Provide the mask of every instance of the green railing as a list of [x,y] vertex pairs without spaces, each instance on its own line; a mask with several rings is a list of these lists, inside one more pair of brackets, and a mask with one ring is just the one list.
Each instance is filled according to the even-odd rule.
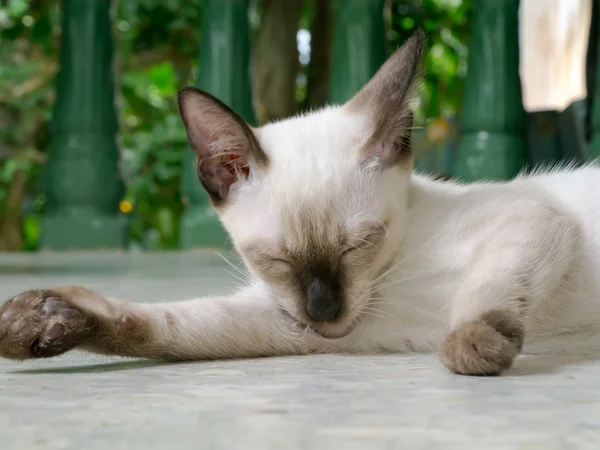
[[112,23],[110,15],[110,1],[86,0],[63,0],[63,25],[60,69],[57,80],[57,100],[55,105],[53,123],[53,140],[50,147],[46,173],[45,191],[47,199],[46,211],[42,221],[41,247],[57,249],[82,248],[122,248],[126,244],[127,220],[117,212],[124,190],[118,169],[118,150],[116,138],[118,123],[114,100]]
[[[125,216],[119,214],[118,204],[124,191],[118,168],[117,127],[112,60],[113,48],[110,0],[63,0],[63,23],[61,63],[57,86],[57,101],[54,113],[54,137],[47,165],[46,192],[48,204],[42,224],[41,248],[56,249],[81,248],[125,248],[128,224]],[[453,174],[465,181],[486,178],[505,179],[513,177],[527,161],[525,129],[527,119],[522,105],[519,73],[518,0],[478,0],[473,3],[472,36],[459,142]],[[201,70],[197,84],[226,103],[250,122],[254,122],[249,75],[249,30],[247,16],[249,0],[203,0],[202,38],[199,53]],[[386,45],[383,13],[385,0],[346,0],[337,2],[330,93],[330,100],[337,104],[351,97],[370,77],[386,58]],[[181,222],[180,247],[226,246],[227,239],[196,177],[191,151],[185,163],[181,186],[186,209]],[[594,108],[592,154],[600,154],[600,110]],[[596,98],[600,99],[600,89],[596,88]]]
[[525,164],[525,114],[522,101],[519,71],[518,0],[487,1],[473,2],[472,37],[469,49],[468,72],[465,89],[461,129],[461,136],[455,173],[457,177],[466,181],[472,181],[482,178],[506,179],[515,176]]

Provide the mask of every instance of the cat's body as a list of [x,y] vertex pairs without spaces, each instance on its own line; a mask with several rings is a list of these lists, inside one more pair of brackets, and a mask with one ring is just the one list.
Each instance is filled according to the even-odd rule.
[[16,359],[54,356],[74,348],[115,355],[180,359],[223,358],[337,352],[438,351],[447,368],[461,374],[494,375],[509,367],[522,348],[537,353],[576,351],[600,352],[600,228],[600,169],[592,166],[518,178],[509,183],[459,185],[412,174],[410,88],[417,72],[423,37],[419,33],[396,52],[365,87],[349,103],[254,129],[216,99],[197,89],[184,89],[179,96],[181,113],[197,160],[198,176],[248,268],[253,283],[232,296],[159,304],[136,304],[106,297],[81,287],[67,287],[24,292],[5,303],[0,310],[0,356]]
[[[508,183],[485,183],[466,185],[433,181],[426,177],[414,175],[411,188],[413,202],[411,206],[406,237],[393,264],[396,268],[381,280],[380,299],[375,300],[378,318],[366,316],[363,321],[364,335],[356,337],[351,345],[368,352],[381,348],[397,351],[439,351],[452,325],[452,301],[465,279],[481,248],[498,240],[497,259],[493,257],[477,269],[492,272],[501,268],[502,252],[510,253],[513,245],[527,252],[528,240],[545,243],[544,254],[522,271],[532,271],[528,276],[543,279],[542,288],[525,316],[526,338],[523,351],[533,353],[591,352],[600,354],[600,233],[600,167],[589,166],[576,169],[567,167],[520,177]],[[555,224],[552,216],[559,217]],[[520,288],[512,286],[515,292]]]

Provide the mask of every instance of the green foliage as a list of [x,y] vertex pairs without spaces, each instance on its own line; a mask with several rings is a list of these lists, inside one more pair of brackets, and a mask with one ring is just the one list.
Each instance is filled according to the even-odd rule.
[[[22,226],[22,249],[31,250],[36,248],[39,232],[39,214],[43,207],[44,199],[40,192],[41,183],[40,168],[45,159],[45,152],[50,140],[49,123],[51,106],[54,99],[53,78],[55,71],[59,29],[59,10],[54,2],[29,2],[25,0],[13,0],[0,7],[0,217],[6,222],[16,216],[16,226]],[[24,173],[27,180],[26,191],[14,198],[23,201],[22,222],[19,216],[18,205],[11,205],[8,195],[22,189],[18,184],[19,173]]]
[[168,63],[162,63],[146,70],[124,74],[122,81],[123,98],[122,157],[123,175],[127,188],[125,199],[132,207],[131,240],[147,248],[172,248],[177,246],[178,236],[177,221],[182,209],[179,193],[182,158],[187,149],[186,135],[176,111],[175,98],[177,83],[172,65]]
[[466,44],[468,40],[469,32],[468,16],[472,8],[472,0],[394,0],[392,4],[391,25],[388,37],[393,48],[402,43],[417,28],[424,29],[428,37],[429,51],[425,60],[425,75],[423,81],[417,120],[422,122],[427,119],[456,116],[460,106],[467,67],[468,48]]
[[183,85],[193,83],[192,79],[199,45],[200,3],[181,0],[137,0],[119,3],[116,24],[116,37],[119,61],[121,65],[120,83],[122,104],[121,110],[122,171],[127,190],[124,200],[131,206],[131,234],[130,239],[132,246],[150,249],[177,248],[179,221],[183,207],[180,196],[182,157],[188,150],[185,132],[179,118],[176,102],[176,91]]
[[[115,25],[115,39],[120,72],[121,166],[127,189],[122,208],[131,215],[131,246],[153,249],[175,248],[178,240],[178,222],[182,209],[179,193],[182,157],[187,148],[185,133],[178,116],[175,94],[180,86],[191,83],[199,44],[200,9],[196,3],[183,0],[138,0],[118,3]],[[50,140],[49,124],[54,96],[53,82],[59,50],[60,22],[60,3],[56,1],[39,1],[13,0],[6,6],[0,6],[0,62],[0,103],[0,138],[0,207],[14,177],[15,168],[25,170],[31,183],[28,187],[23,212],[24,249],[35,250],[39,234],[39,219],[44,203],[41,168]]]
[[[127,190],[120,208],[131,215],[131,246],[149,249],[176,248],[178,239],[179,220],[183,208],[180,196],[180,179],[183,155],[188,151],[185,134],[178,115],[175,94],[178,88],[197,79],[197,52],[199,47],[201,2],[181,0],[128,0],[119,2],[115,15],[115,38],[119,70],[119,97],[121,160],[122,171]],[[60,2],[56,0],[11,0],[0,4],[0,214],[6,214],[8,192],[15,187],[16,172],[24,173],[27,180],[22,199],[22,216],[18,219],[23,239],[20,247],[26,250],[36,250],[39,233],[39,219],[44,210],[43,181],[43,165],[51,136],[49,126],[54,98],[53,82],[57,67],[60,31]],[[418,26],[424,27],[430,36],[431,53],[426,62],[427,68],[420,111],[421,119],[453,115],[457,113],[466,67],[467,16],[472,0],[394,0],[392,4],[389,35],[390,48],[397,46]],[[314,0],[304,4],[300,26],[307,29],[314,7]],[[306,64],[302,63],[297,96],[300,102],[306,95]],[[254,6],[251,15],[252,23],[261,23]]]

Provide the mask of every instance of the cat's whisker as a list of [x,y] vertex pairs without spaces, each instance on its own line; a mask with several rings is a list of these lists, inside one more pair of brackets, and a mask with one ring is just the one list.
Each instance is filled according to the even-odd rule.
[[243,271],[237,266],[226,258],[225,256],[218,252],[214,253],[225,261],[235,272],[231,272],[225,268],[222,269],[231,276],[242,283],[242,285],[246,286],[252,283],[252,279],[248,273]]
[[388,275],[393,271],[397,269],[401,265],[406,263],[427,249],[428,246],[433,244],[435,240],[440,236],[447,226],[447,223],[439,230],[417,250],[408,256],[399,261],[399,262],[367,284],[366,289],[372,286]]
[[222,269],[222,270],[237,280],[245,284],[249,284],[252,281],[249,277],[245,276],[241,276],[225,268]]
[[396,317],[391,314],[376,309],[366,308],[361,308],[360,313],[361,315],[365,315],[374,317],[385,320],[388,320],[394,323],[402,324],[402,322]]
[[428,246],[433,244],[437,238],[441,236],[443,231],[449,226],[446,224],[441,228],[429,239],[417,250],[407,257],[401,260],[399,264],[404,264],[420,254],[428,248]]
[[402,262],[399,262],[391,267],[373,280],[365,286],[365,289],[369,288],[374,285],[382,279],[384,278],[394,270],[401,265]]
[[393,280],[387,283],[385,283],[376,286],[372,289],[369,291],[374,294],[381,291],[385,289],[404,282],[419,278],[420,277],[426,276],[428,275],[424,273],[420,273],[420,274],[406,277],[399,279]]
[[228,265],[241,275],[246,278],[250,278],[248,273],[243,271],[240,267],[236,265],[225,257],[225,256],[218,252],[215,252],[215,254],[225,261]]
[[381,314],[381,317],[385,316],[389,319],[392,319],[399,322],[399,319],[392,314],[374,307],[373,302],[374,298],[368,297],[366,301],[358,306],[356,310],[357,315],[360,315],[364,313],[374,313]]
[[226,269],[223,269],[223,271],[224,271],[232,277],[237,280],[244,285],[248,285],[250,284],[250,280],[249,279],[245,279]]
[[375,306],[379,305],[384,306],[392,306],[396,308],[403,306],[391,301],[385,301],[381,300],[373,301],[373,300],[368,303],[369,306]]

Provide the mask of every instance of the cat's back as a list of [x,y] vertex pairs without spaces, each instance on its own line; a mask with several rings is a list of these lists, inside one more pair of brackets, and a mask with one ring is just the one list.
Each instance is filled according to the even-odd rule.
[[600,279],[597,275],[597,269],[600,265],[600,168],[596,163],[578,168],[565,168],[545,173],[534,174],[514,181],[525,189],[541,187],[543,192],[560,205],[563,210],[573,215],[579,225],[581,239],[577,257],[579,270],[579,295],[583,298],[589,298],[596,306],[600,295]]
[[592,232],[600,237],[600,166],[593,164],[577,168],[567,167],[544,172],[539,172],[516,179],[514,183],[526,190],[540,188],[561,204],[563,208],[577,216],[581,224],[587,232]]

